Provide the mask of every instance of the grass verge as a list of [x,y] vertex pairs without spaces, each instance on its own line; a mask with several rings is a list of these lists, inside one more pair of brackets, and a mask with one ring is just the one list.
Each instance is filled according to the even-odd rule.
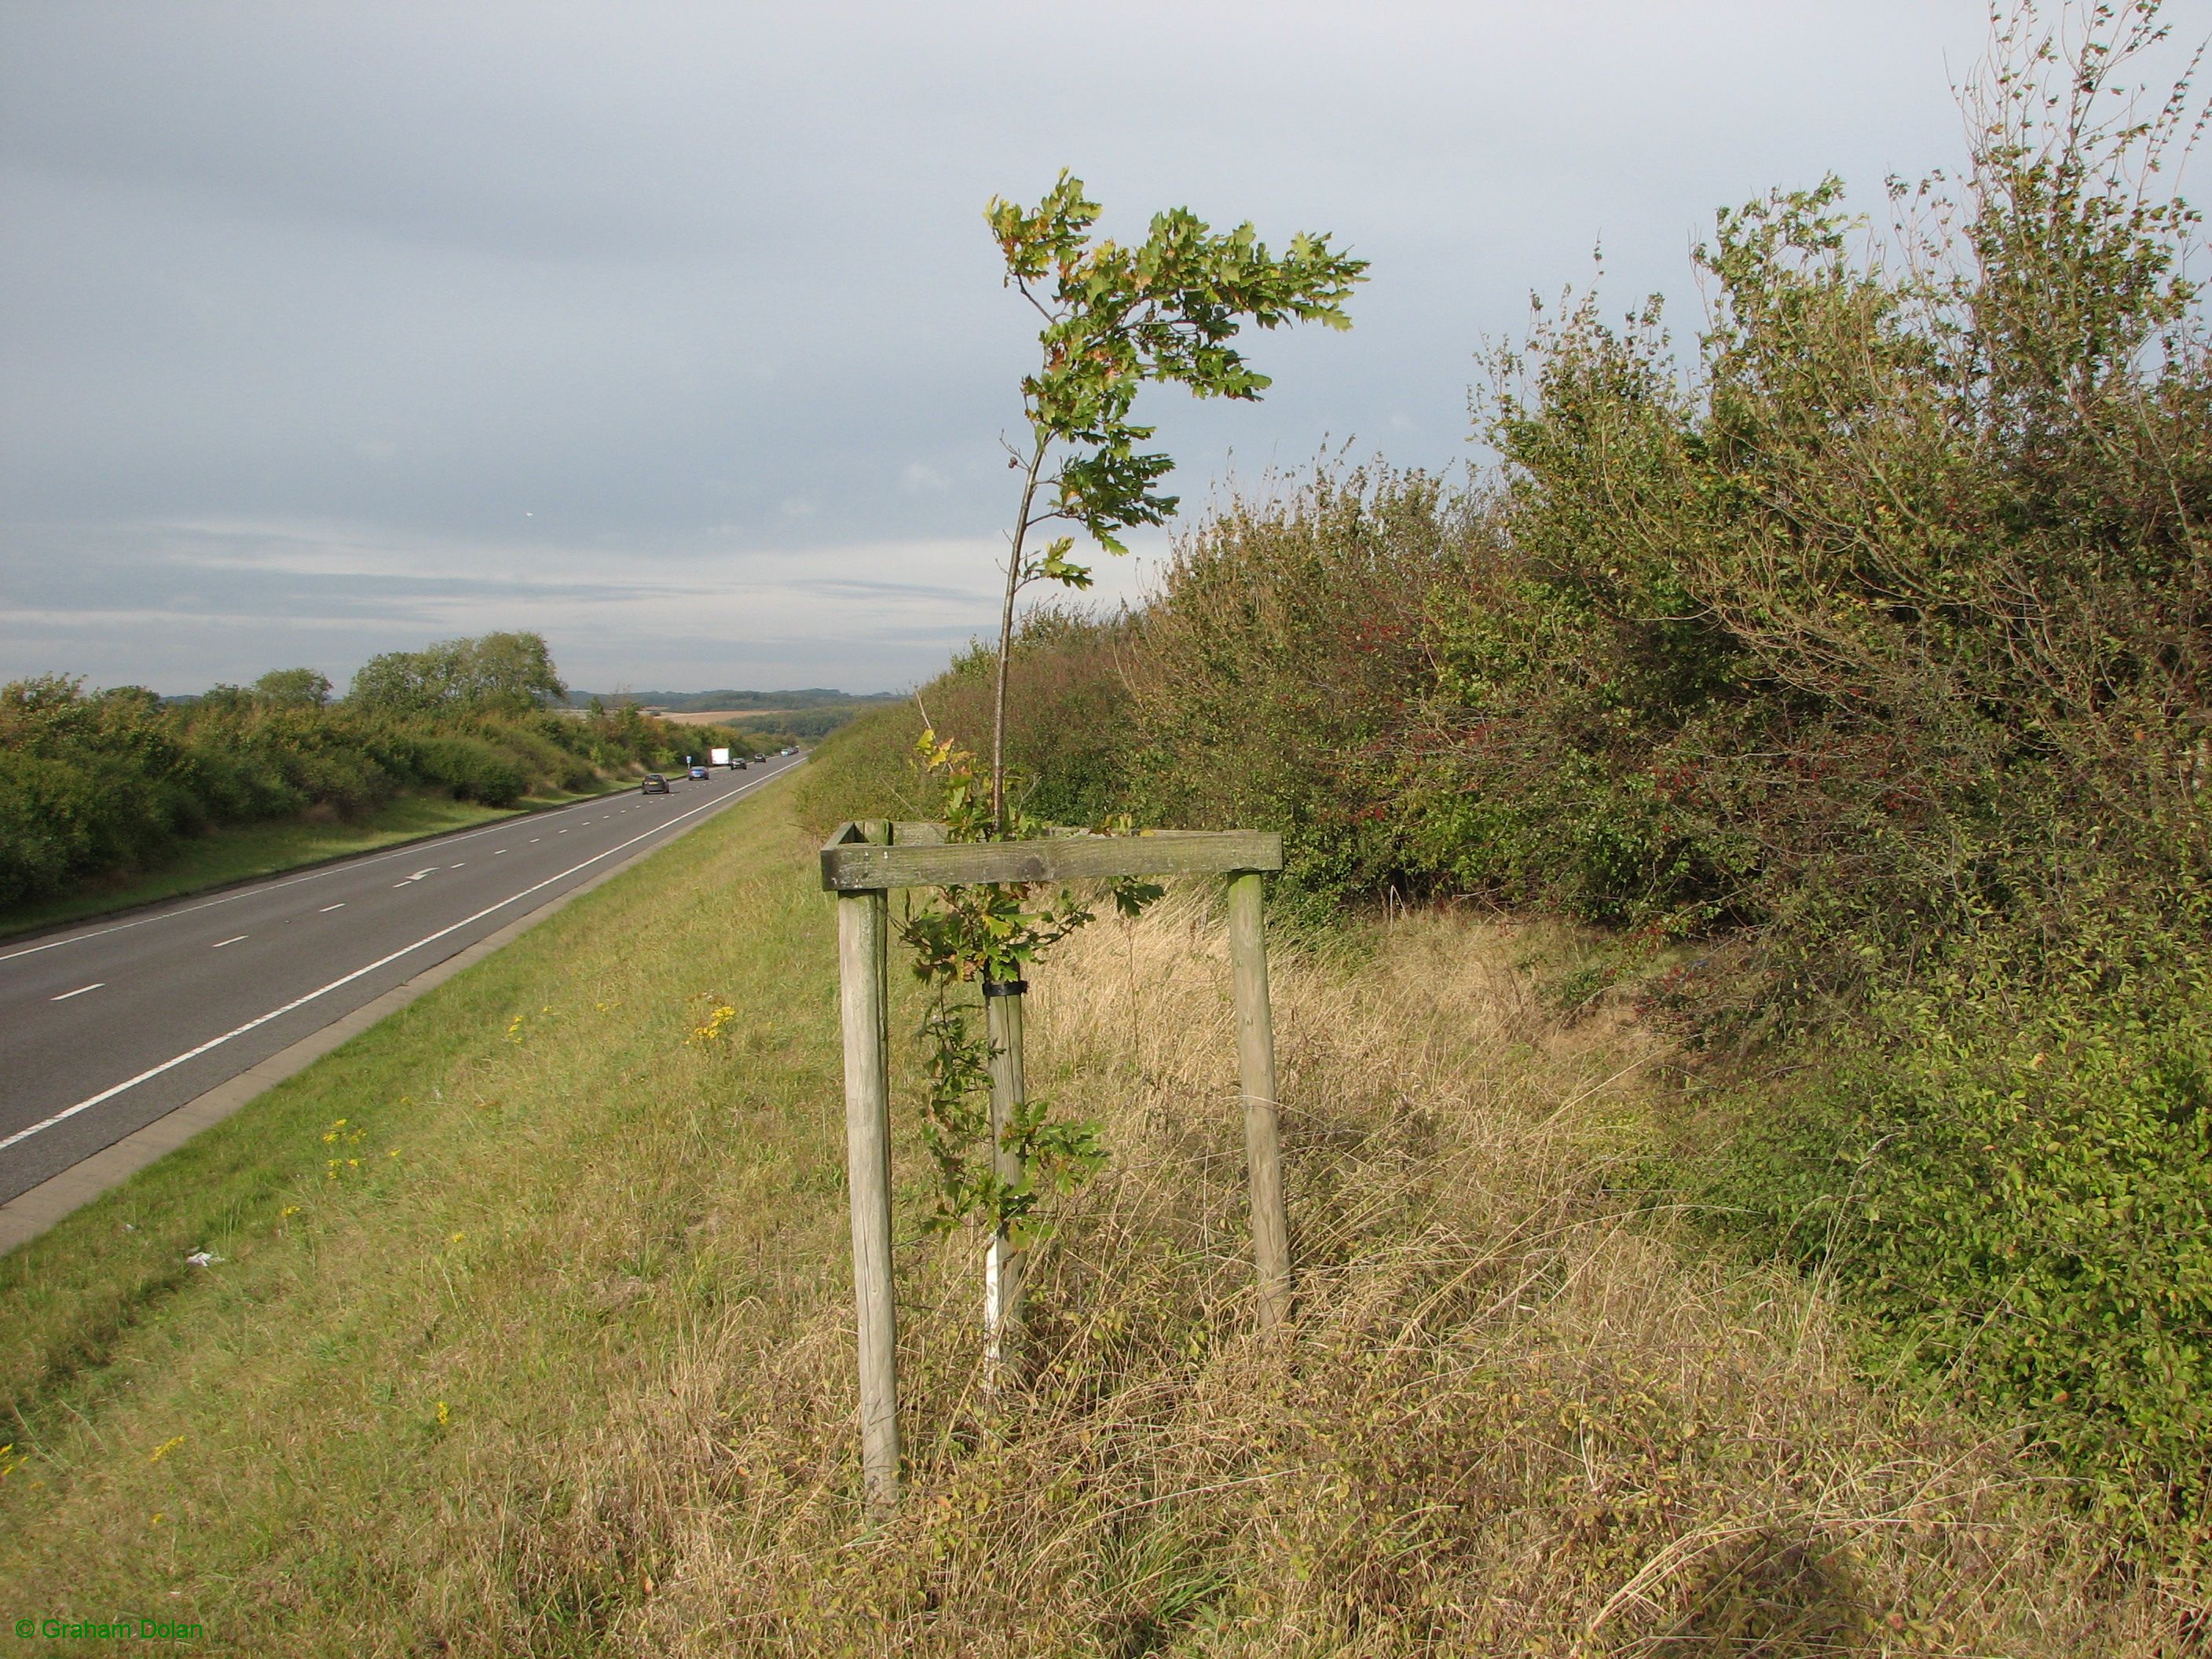
[[[0,1263],[1,1378],[16,1425],[0,1480],[0,1574],[24,1609],[122,1606],[203,1624],[216,1650],[308,1654],[2154,1653],[2179,1650],[2176,1588],[2106,1583],[2100,1540],[2053,1504],[2013,1443],[1852,1381],[1827,1307],[1796,1278],[1703,1259],[1614,1187],[1643,1150],[1642,1077],[1664,1057],[1632,1026],[1599,1015],[1563,1030],[1509,964],[1545,947],[1541,937],[1446,916],[1412,917],[1343,952],[1285,952],[1275,976],[1303,1310],[1292,1345],[1251,1338],[1231,1028],[1218,926],[1192,896],[1079,937],[1036,979],[1032,1086],[1101,1120],[1115,1157],[1039,1255],[1022,1378],[995,1403],[978,1393],[973,1240],[901,1245],[911,1498],[891,1526],[871,1532],[857,1510],[831,910],[779,788],[715,817]],[[902,1137],[896,1175],[909,1234],[931,1179],[918,1146]]]
[[281,822],[222,829],[179,845],[174,855],[153,870],[96,878],[77,893],[0,911],[0,939],[70,923],[466,829],[496,820],[592,798],[592,794],[556,792],[526,798],[518,808],[494,808],[441,795],[406,794],[357,819],[308,816]]

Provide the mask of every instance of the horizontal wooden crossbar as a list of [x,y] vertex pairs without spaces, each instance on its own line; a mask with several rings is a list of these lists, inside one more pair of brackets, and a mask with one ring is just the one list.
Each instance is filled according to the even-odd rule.
[[842,824],[820,851],[823,887],[833,891],[866,891],[902,887],[1087,880],[1148,875],[1208,874],[1279,870],[1283,861],[1280,834],[1255,831],[1149,831],[1125,836],[1073,833],[1010,842],[947,843],[941,825],[900,823],[889,846],[866,842],[857,824]]

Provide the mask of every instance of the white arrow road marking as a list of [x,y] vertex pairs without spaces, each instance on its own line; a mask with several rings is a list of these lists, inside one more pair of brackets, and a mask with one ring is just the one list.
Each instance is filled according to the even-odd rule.
[[236,943],[243,941],[249,935],[237,935],[217,943],[210,948],[220,949]]
[[68,1000],[102,988],[105,982],[95,982],[77,989],[52,997],[50,1000],[57,1002]]
[[305,1006],[457,931],[468,927],[548,886],[553,884],[701,812],[727,804],[732,796],[709,802],[604,851],[386,956],[33,1124],[0,1139],[1,1152]]
[[435,872],[438,866],[434,866],[417,872],[402,882],[393,884],[395,889],[418,883],[426,878],[428,874]]

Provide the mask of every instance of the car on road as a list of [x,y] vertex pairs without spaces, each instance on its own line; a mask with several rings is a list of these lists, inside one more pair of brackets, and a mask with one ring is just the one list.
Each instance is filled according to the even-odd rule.
[[764,754],[756,754],[751,757],[752,763],[764,764],[769,757]]
[[656,773],[647,775],[642,781],[641,791],[642,794],[661,793],[665,794],[671,793],[668,780],[663,775]]
[[693,765],[689,769],[687,775],[689,779],[697,781],[709,781],[711,777],[709,768],[702,765]]
[[797,753],[797,749],[791,747],[787,747],[779,751],[783,756],[791,756]]

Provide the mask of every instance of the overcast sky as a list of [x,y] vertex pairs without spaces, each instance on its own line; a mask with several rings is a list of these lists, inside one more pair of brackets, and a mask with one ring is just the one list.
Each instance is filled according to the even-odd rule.
[[[1034,319],[1000,284],[980,210],[994,192],[1034,200],[1066,165],[1088,181],[1117,234],[1175,204],[1269,240],[1325,229],[1374,263],[1350,332],[1258,335],[1252,356],[1277,381],[1263,404],[1195,405],[1175,390],[1148,393],[1190,515],[1231,478],[1250,489],[1336,445],[1431,468],[1466,463],[1475,352],[1525,323],[1528,295],[1587,283],[1601,244],[1610,310],[1661,290],[1685,336],[1701,315],[1687,257],[1720,206],[1836,171],[1869,204],[1886,177],[1957,162],[1964,141],[1952,90],[1986,45],[1983,0],[1469,0],[1450,4],[842,4],[283,3],[0,0],[0,679],[53,670],[177,693],[307,664],[343,684],[368,654],[495,628],[540,629],[572,683],[593,688],[906,687],[988,624],[1010,483],[999,447],[1034,345]],[[1108,572],[1112,595],[1139,593],[1165,538]],[[2212,0],[2175,0],[2167,16],[2192,40],[2212,25]]]

